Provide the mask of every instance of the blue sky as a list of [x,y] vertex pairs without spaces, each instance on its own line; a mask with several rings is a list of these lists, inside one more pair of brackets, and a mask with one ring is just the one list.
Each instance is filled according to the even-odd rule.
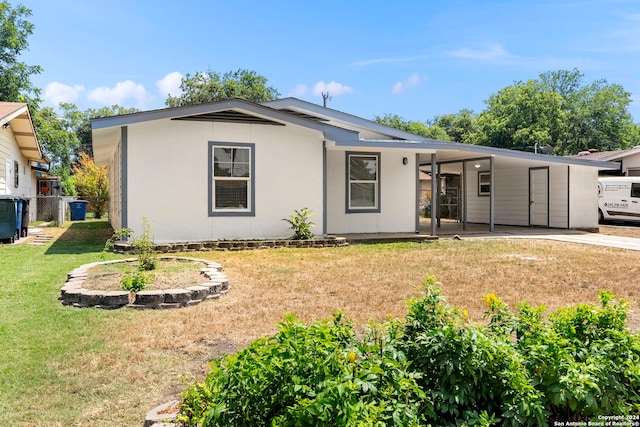
[[45,71],[31,79],[42,90],[47,105],[73,101],[81,110],[115,104],[144,110],[163,108],[167,93],[176,94],[181,76],[209,70],[221,73],[242,68],[264,75],[283,97],[292,96],[322,104],[321,92],[330,92],[329,107],[370,119],[376,115],[397,114],[408,120],[424,120],[466,108],[479,112],[485,108],[484,99],[515,81],[533,79],[545,71],[576,68],[585,74],[585,83],[600,79],[621,85],[632,95],[630,110],[636,122],[640,122],[640,0],[583,1],[541,0],[395,1],[244,1],[32,0],[9,0],[12,5],[22,4],[31,9],[34,34],[29,38],[30,48],[20,59],[31,65],[41,65]]

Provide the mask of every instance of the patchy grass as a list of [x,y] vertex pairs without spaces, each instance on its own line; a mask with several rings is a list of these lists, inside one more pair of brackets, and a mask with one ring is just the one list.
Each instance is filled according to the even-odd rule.
[[[144,288],[149,289],[163,290],[175,288],[183,288],[204,283],[207,279],[200,273],[200,269],[204,267],[204,263],[184,260],[171,259],[167,260],[158,260],[156,269],[146,272],[153,277],[153,281]],[[128,262],[126,263],[103,264],[91,268],[88,272],[88,276],[83,285],[84,288],[89,289],[112,291],[117,290],[122,290],[121,280],[126,275],[141,271],[138,262]]]
[[357,325],[406,314],[406,300],[418,294],[417,287],[427,273],[437,276],[450,304],[469,310],[470,316],[482,322],[485,293],[495,293],[511,305],[527,300],[535,305],[546,304],[550,309],[576,303],[592,303],[602,288],[632,301],[629,325],[637,330],[640,325],[638,309],[640,253],[603,247],[519,239],[443,240],[429,244],[405,243],[362,245],[329,249],[280,249],[239,252],[198,252],[198,257],[221,262],[232,286],[228,295],[187,309],[156,311],[78,309],[61,305],[57,299],[68,272],[79,265],[99,260],[100,251],[111,232],[104,221],[88,221],[54,230],[59,237],[47,246],[34,247],[24,244],[0,246],[0,350],[0,414],[5,425],[139,425],[150,408],[177,396],[183,389],[182,376],[200,376],[208,370],[207,361],[223,353],[232,352],[247,345],[252,339],[274,333],[286,313],[295,313],[303,322],[328,318],[339,308]]

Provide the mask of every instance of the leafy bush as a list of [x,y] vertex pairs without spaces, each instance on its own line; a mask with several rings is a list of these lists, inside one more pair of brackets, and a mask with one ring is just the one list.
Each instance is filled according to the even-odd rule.
[[485,426],[549,425],[556,421],[577,421],[598,420],[598,415],[630,415],[640,413],[640,338],[625,328],[627,302],[605,292],[600,293],[601,306],[585,305],[560,309],[544,320],[544,307],[534,308],[525,303],[520,305],[515,313],[495,294],[486,295],[488,324],[474,324],[465,312],[448,306],[433,277],[427,277],[421,297],[411,301],[405,321],[394,320],[378,325],[372,323],[360,338],[339,313],[330,321],[304,326],[289,315],[275,336],[258,340],[241,352],[212,362],[210,372],[204,382],[192,385],[184,392],[180,420],[188,425],[217,426],[225,425],[246,426],[255,425],[292,426],[297,425],[378,426],[390,425]]
[[157,265],[157,254],[154,249],[153,242],[150,236],[151,228],[145,217],[142,218],[143,226],[143,233],[138,237],[133,237],[133,230],[129,228],[124,228],[115,230],[111,238],[106,241],[103,252],[112,251],[117,241],[128,241],[130,245],[138,256],[139,267],[141,271],[147,271],[154,270]]
[[313,239],[315,236],[311,229],[316,224],[309,219],[316,215],[306,207],[300,210],[294,210],[294,213],[290,214],[290,218],[285,218],[282,220],[289,223],[291,228],[294,232],[293,240],[300,240]]
[[136,271],[134,272],[125,274],[121,281],[121,288],[126,291],[130,291],[137,292],[144,289],[148,283],[152,283],[155,278],[155,276],[151,274],[145,273],[141,271]]

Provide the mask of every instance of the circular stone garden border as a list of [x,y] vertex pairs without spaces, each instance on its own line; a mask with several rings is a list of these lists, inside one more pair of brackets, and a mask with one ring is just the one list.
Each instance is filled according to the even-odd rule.
[[204,267],[199,271],[207,280],[202,284],[183,288],[163,290],[144,290],[134,293],[134,301],[130,302],[131,291],[110,291],[86,289],[82,287],[88,276],[89,269],[99,265],[137,261],[137,258],[132,258],[84,264],[68,273],[67,280],[61,291],[60,299],[63,305],[71,305],[75,307],[90,307],[106,309],[115,309],[123,307],[128,307],[140,309],[165,309],[185,307],[197,304],[207,299],[214,299],[227,293],[229,289],[229,282],[227,277],[222,271],[222,266],[218,263],[196,258],[164,256],[158,260],[182,260],[202,263]]

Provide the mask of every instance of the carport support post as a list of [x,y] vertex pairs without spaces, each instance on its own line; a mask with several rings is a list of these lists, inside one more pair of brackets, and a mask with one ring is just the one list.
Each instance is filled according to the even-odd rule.
[[437,174],[436,155],[434,152],[431,156],[431,211],[431,236],[436,236],[436,208],[437,178],[438,180]]
[[490,168],[490,192],[489,197],[490,198],[489,205],[490,203],[489,210],[490,208],[489,217],[489,231],[493,233],[495,229],[494,224],[494,217],[495,199],[494,195],[495,191],[495,183],[494,158],[493,156],[489,158]]

